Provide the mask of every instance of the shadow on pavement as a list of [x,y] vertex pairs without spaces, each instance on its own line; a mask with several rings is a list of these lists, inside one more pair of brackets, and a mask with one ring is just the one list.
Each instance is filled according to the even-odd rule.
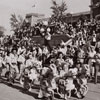
[[[38,99],[38,93],[36,93],[27,91],[26,92],[24,88],[20,86],[21,85],[17,83],[17,86],[16,83],[13,85],[9,84],[6,79],[2,78],[0,83],[2,83],[12,88],[19,90],[19,92],[23,92],[21,93],[26,94],[35,98],[36,99]],[[34,86],[34,89],[36,89],[38,88]]]
[[100,83],[100,76],[98,76],[98,83]]
[[[94,83],[95,85],[95,79],[94,78],[91,80],[89,80],[89,83]],[[98,78],[97,83],[100,83],[100,76],[98,76],[97,80]]]
[[[14,85],[10,85],[5,78],[2,78],[1,80],[0,78],[1,82],[0,83],[2,83],[12,88],[19,90],[19,92],[23,92],[21,93],[31,96],[37,100],[45,100],[43,99],[39,99],[38,97],[39,85],[35,85],[31,88],[35,89],[35,93],[34,91],[30,92],[28,91],[24,91],[26,90],[22,87],[21,86],[18,81],[16,84],[16,81]],[[98,83],[100,83],[100,76],[98,76]],[[58,94],[55,94],[55,98],[59,98]],[[73,95],[71,96],[75,98],[72,100],[77,100],[77,98]],[[92,92],[100,93],[100,92],[94,91],[89,91]],[[89,82],[90,83],[94,83],[94,79],[93,81]],[[60,100],[62,99],[58,99],[56,100]]]

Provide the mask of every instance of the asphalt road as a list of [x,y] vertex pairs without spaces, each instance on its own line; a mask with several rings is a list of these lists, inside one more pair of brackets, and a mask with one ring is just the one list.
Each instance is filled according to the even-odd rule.
[[[2,83],[1,81],[0,84],[0,100],[40,100],[42,99],[38,99],[39,87],[40,86],[37,86],[33,87],[32,91],[30,92],[26,92],[24,91],[22,86],[18,83],[16,83],[12,86],[11,86],[6,82],[4,78],[3,79]],[[89,90],[85,98],[83,99],[78,99],[74,97],[72,97],[69,99],[67,100],[100,100],[100,73],[97,75],[99,76],[98,79],[98,83],[96,84],[92,83],[94,82],[88,83]],[[55,98],[55,100],[62,100],[64,99]],[[0,80],[2,80],[1,78]],[[44,100],[43,98],[42,100]]]
[[[23,88],[20,84],[16,83],[12,86],[9,86],[6,81],[4,81],[0,83],[0,100],[42,100],[37,98],[39,97],[36,96],[38,96],[38,92],[39,92],[38,86],[34,87],[33,88],[31,92],[25,92],[24,93]],[[100,100],[100,83],[96,84],[92,83],[88,83],[89,89],[89,90],[85,98],[83,99],[78,99],[74,97],[72,97],[68,100]],[[62,100],[64,99],[55,98],[55,100]]]

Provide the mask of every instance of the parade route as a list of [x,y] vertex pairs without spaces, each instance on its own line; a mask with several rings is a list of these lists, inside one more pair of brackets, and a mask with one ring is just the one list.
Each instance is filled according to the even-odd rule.
[[[39,91],[38,87],[33,88],[31,92],[23,92],[23,87],[17,83],[16,82],[13,86],[9,86],[6,82],[1,82],[0,85],[0,100],[44,100],[42,99],[38,99],[38,96],[37,98]],[[100,83],[96,84],[92,83],[88,83],[89,89],[89,90],[85,98],[83,99],[79,99],[72,97],[68,100],[100,100]],[[53,100],[64,100],[62,99],[56,98]]]

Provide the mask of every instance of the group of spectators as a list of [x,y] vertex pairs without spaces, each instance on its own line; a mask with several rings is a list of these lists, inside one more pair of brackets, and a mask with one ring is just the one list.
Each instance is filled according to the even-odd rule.
[[[14,35],[13,36],[9,36],[4,39],[5,46],[6,45],[14,45],[14,48],[16,44],[18,45],[20,44],[26,46],[26,47],[35,44],[33,43],[34,41],[33,37],[36,36],[42,36],[40,37],[44,38],[44,45],[49,46],[49,50],[51,50],[52,47],[51,46],[49,42],[50,39],[51,41],[51,36],[56,35],[64,35],[62,34],[66,35],[71,38],[75,38],[73,39],[73,43],[75,40],[86,42],[87,42],[87,41],[92,39],[92,37],[94,37],[93,39],[95,41],[94,39],[96,37],[97,39],[98,42],[99,36],[95,37],[97,33],[97,36],[99,34],[100,30],[100,25],[99,21],[94,20],[96,19],[90,20],[89,21],[85,19],[83,20],[84,19],[80,19],[75,23],[70,23],[68,24],[64,22],[54,22],[50,23],[47,25],[46,25],[42,23],[38,23],[34,25],[36,26],[32,26],[28,23],[23,24],[20,28],[18,28],[14,31]],[[77,35],[79,34],[80,36]],[[83,36],[80,35],[82,34]]]
[[[11,54],[11,49],[16,49],[14,50],[18,51],[18,49],[22,47],[25,48],[26,51],[30,51],[32,52],[34,48],[39,52],[40,49],[42,53],[43,47],[45,46],[49,53],[51,53],[54,49],[52,48],[61,49],[61,53],[63,48],[64,49],[63,52],[65,57],[68,47],[75,52],[76,52],[78,48],[78,52],[82,50],[80,50],[81,48],[84,53],[86,57],[88,53],[92,51],[92,52],[97,52],[97,47],[96,45],[98,40],[97,40],[99,35],[100,29],[99,25],[99,21],[97,21],[94,19],[93,19],[89,21],[81,19],[75,24],[76,25],[64,23],[58,22],[60,23],[51,23],[51,25],[47,25],[47,26],[40,23],[36,24],[34,27],[30,27],[30,25],[31,24],[27,23],[19,29],[16,30],[13,36],[7,36],[3,39],[1,39],[1,48],[3,48],[5,52],[10,52]],[[51,46],[49,42],[49,41],[53,40],[51,38],[51,36],[55,34],[66,34],[69,38],[70,36],[72,44],[71,45],[67,47],[65,43],[62,40],[62,43],[57,45],[56,47]],[[45,39],[44,44],[44,46],[42,46],[40,44],[36,44],[32,38],[35,35],[40,35]],[[74,58],[73,56],[78,56],[75,54],[71,57]],[[92,50],[91,49],[92,46]],[[94,51],[93,49],[94,47]],[[81,55],[82,57],[82,54]]]
[[21,27],[16,29],[15,32],[15,33],[18,38],[22,38],[28,36],[26,37],[36,36],[45,35],[46,32],[49,31],[51,35],[55,35],[59,34],[57,35],[66,34],[71,34],[71,33],[74,27],[75,28],[77,33],[80,29],[83,30],[88,28],[88,31],[96,30],[97,32],[99,29],[99,21],[97,21],[94,19],[88,20],[87,22],[87,19],[79,18],[81,19],[77,20],[78,21],[73,23],[59,22],[48,22],[48,24],[42,23],[43,22],[38,23],[33,26],[31,26],[31,24],[27,22],[28,23],[24,23]]
[[[53,25],[53,32],[50,26],[46,26],[39,24],[38,23],[35,27],[31,28],[28,26],[26,26],[20,29],[16,30],[14,35],[11,37],[12,36],[7,36],[3,39],[1,39],[0,54],[0,69],[5,68],[6,66],[6,70],[9,71],[10,71],[11,68],[14,68],[17,74],[17,78],[19,78],[23,72],[24,69],[35,64],[40,64],[42,68],[47,66],[48,68],[48,65],[54,74],[54,76],[59,75],[62,77],[64,74],[68,72],[68,69],[73,68],[77,68],[77,71],[79,71],[85,63],[86,64],[89,66],[90,72],[89,71],[91,80],[94,79],[94,82],[97,83],[97,76],[98,72],[100,69],[100,42],[97,41],[97,37],[100,31],[100,28],[98,23],[94,20],[90,21],[84,20],[79,20],[75,26],[74,26],[71,24],[62,23],[58,23],[55,27]],[[61,43],[56,46],[50,46],[48,42],[52,40],[50,36],[58,33],[59,34],[65,34],[69,36],[70,38],[70,43],[62,41]],[[36,44],[32,39],[32,35],[33,37],[35,35],[40,35],[46,39],[46,46],[45,43],[41,46],[40,44]],[[2,69],[1,72],[2,74]],[[56,26],[56,30],[55,28]],[[65,65],[66,63],[66,67]]]

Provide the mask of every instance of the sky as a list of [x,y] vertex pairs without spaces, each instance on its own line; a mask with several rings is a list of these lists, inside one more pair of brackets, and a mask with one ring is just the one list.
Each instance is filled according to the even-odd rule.
[[[6,34],[10,34],[11,33],[10,29],[11,31],[10,22],[10,18],[11,14],[16,13],[14,14],[19,15],[23,16],[24,19],[26,17],[24,16],[28,13],[38,13],[45,14],[45,17],[49,17],[52,13],[51,9],[50,8],[52,5],[52,0],[0,0],[0,26],[4,26],[7,31],[6,30]],[[68,8],[67,12],[76,13],[78,12],[89,11],[90,0],[64,0],[66,3]],[[62,0],[56,0],[58,4],[60,4]]]

